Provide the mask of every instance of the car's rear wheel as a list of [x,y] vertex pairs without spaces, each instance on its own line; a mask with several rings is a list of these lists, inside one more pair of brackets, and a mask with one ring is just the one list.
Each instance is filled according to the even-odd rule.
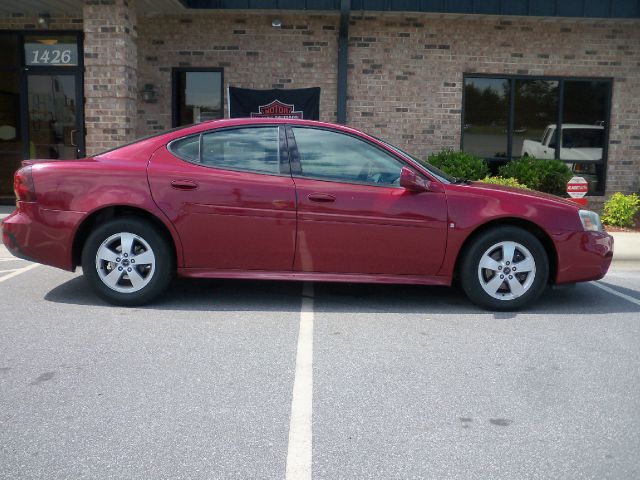
[[492,310],[515,310],[538,297],[546,287],[549,273],[549,263],[546,252],[540,241],[528,231],[515,227],[502,227],[486,231],[476,238],[464,253],[459,274],[462,287],[469,298],[479,306]]
[[82,253],[82,263],[83,273],[88,282],[101,297],[114,304],[128,306],[142,305],[154,299],[166,289],[172,278],[175,270],[172,250],[164,235],[151,223],[135,217],[124,217],[110,220],[94,229],[87,238]]

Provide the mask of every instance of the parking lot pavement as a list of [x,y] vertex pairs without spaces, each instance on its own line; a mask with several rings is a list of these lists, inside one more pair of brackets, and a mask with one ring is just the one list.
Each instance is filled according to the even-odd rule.
[[[306,292],[308,316],[301,315],[303,284],[293,282],[177,281],[161,301],[148,307],[128,309],[108,306],[89,292],[80,275],[39,266],[0,282],[0,478],[285,478],[289,463],[302,459],[302,478],[326,479],[447,478],[474,479],[554,478],[635,479],[640,477],[640,348],[640,302],[640,270],[614,270],[601,283],[609,292],[590,283],[548,292],[527,311],[518,313],[490,313],[475,308],[455,288],[316,284]],[[305,338],[313,343],[307,370],[299,342]],[[0,269],[24,268],[28,261],[0,261]],[[299,336],[301,317],[312,330]],[[313,449],[305,471],[305,442]]]

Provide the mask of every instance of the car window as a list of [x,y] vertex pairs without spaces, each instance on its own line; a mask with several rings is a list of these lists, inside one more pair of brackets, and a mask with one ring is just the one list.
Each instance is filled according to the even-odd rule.
[[200,164],[211,167],[271,174],[279,174],[279,148],[278,127],[274,126],[267,127],[241,128],[210,132],[202,135],[201,156]]
[[177,140],[170,144],[170,151],[175,155],[185,160],[192,162],[199,162],[200,135],[193,136]]
[[556,137],[557,137],[555,128],[551,130],[551,138],[549,141],[548,147],[551,148],[555,148],[556,146]]
[[327,130],[299,127],[292,127],[300,158],[301,176],[325,180],[388,186],[399,186],[400,171],[403,165],[398,159],[378,148],[364,141],[349,135]]
[[566,148],[602,148],[603,144],[603,136],[604,130],[602,129],[568,128],[570,129],[564,129],[562,133],[562,146]]
[[544,145],[546,145],[551,129],[548,127],[547,127],[544,132],[542,138],[541,143]]

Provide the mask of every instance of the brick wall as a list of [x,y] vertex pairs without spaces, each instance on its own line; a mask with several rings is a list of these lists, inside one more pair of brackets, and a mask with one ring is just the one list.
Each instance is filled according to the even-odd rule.
[[640,24],[636,23],[585,21],[547,21],[527,18],[455,19],[438,18],[429,15],[355,14],[352,18],[350,30],[348,123],[381,136],[421,156],[445,148],[459,149],[460,145],[463,74],[472,72],[509,74],[613,77],[613,88],[607,192],[622,191],[637,191],[640,187]]
[[[382,137],[421,156],[445,148],[460,148],[463,73],[476,73],[613,77],[613,87],[607,191],[637,191],[640,187],[640,30],[638,22],[584,21],[486,17],[444,18],[427,14],[353,13],[350,28],[347,123]],[[229,85],[251,88],[274,88],[321,86],[321,120],[336,120],[338,15],[218,12],[141,17],[137,24],[132,3],[125,0],[87,0],[84,10],[87,149],[89,153],[121,143],[133,137],[171,128],[171,67],[223,67],[225,88]],[[0,28],[37,28],[37,18],[17,15],[0,18]],[[71,17],[52,17],[50,29],[82,29],[83,19]],[[144,103],[136,92],[149,82],[158,89],[158,103]],[[282,29],[272,28],[271,20],[277,17],[282,21]]]
[[[15,13],[8,16],[0,16],[0,29],[23,30],[45,30],[45,28],[38,24],[38,17],[26,15],[22,13]],[[54,15],[49,18],[49,25],[46,30],[82,30],[83,21],[81,11],[77,16]]]
[[137,69],[138,65],[136,15],[133,0],[86,0],[83,12],[85,39],[84,48],[85,70],[84,84],[86,101],[85,106],[86,147],[88,155],[130,141],[136,137]]
[[[171,67],[220,67],[224,68],[225,115],[228,115],[226,101],[226,86],[264,89],[321,86],[321,120],[336,121],[337,45],[338,15],[284,15],[280,12],[265,14],[235,14],[215,12],[197,15],[167,16],[156,16],[141,18],[139,24],[139,65],[138,86],[141,90],[145,84],[153,84],[158,89],[158,102],[154,104],[138,102],[139,123],[138,134],[143,135],[171,127]],[[270,24],[275,17],[281,20],[283,28],[274,28]]]

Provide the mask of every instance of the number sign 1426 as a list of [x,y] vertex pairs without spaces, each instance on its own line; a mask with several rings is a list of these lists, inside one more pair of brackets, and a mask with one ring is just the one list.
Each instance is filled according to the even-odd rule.
[[77,65],[77,53],[75,45],[43,45],[25,44],[25,58],[27,65]]

